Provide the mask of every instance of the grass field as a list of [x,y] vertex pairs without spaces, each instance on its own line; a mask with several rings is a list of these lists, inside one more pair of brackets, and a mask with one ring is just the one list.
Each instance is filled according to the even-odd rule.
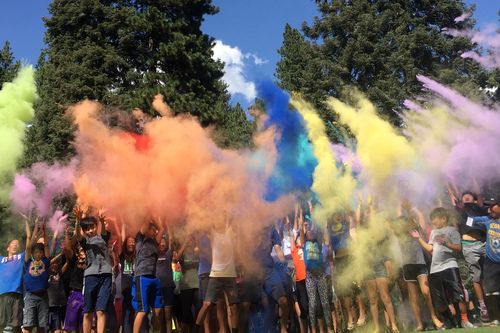
[[[436,331],[438,330],[430,331],[425,331],[428,332],[433,332],[454,333],[500,333],[500,326],[496,327],[480,327],[472,329],[450,329],[442,331]],[[369,325],[365,326],[365,327],[357,329],[354,330],[354,333],[373,333],[373,331],[370,327]],[[404,331],[404,333],[408,332],[415,332],[413,331]]]

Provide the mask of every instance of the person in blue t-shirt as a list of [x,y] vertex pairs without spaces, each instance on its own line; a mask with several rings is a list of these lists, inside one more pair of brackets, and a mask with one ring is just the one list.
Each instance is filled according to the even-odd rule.
[[483,265],[484,281],[484,290],[487,298],[491,298],[489,309],[494,320],[498,322],[500,319],[499,303],[500,299],[500,219],[500,203],[495,203],[490,209],[490,214],[491,218],[487,216],[473,218],[473,224],[482,227],[486,230],[486,243],[485,247],[486,253],[485,260]]
[[[32,237],[27,239],[26,246],[24,284],[24,289],[23,332],[28,333],[34,328],[44,331],[48,328],[48,321],[49,303],[47,290],[49,286],[48,280],[49,278],[49,269],[50,263],[49,259],[50,253],[49,249],[47,231],[44,223],[41,225],[36,221]],[[43,232],[43,243],[36,243],[40,232]]]
[[[11,327],[14,333],[21,333],[23,304],[22,297],[22,282],[25,253],[19,253],[20,244],[18,239],[12,239],[7,244],[7,256],[0,256],[0,276],[2,280],[0,284],[0,333],[7,326]],[[30,237],[30,229],[26,220],[26,233],[28,240]]]

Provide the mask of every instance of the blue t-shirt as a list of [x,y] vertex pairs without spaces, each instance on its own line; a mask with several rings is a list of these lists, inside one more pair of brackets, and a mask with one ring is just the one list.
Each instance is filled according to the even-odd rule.
[[207,274],[211,273],[212,255],[212,251],[211,247],[210,240],[207,234],[204,234],[200,237],[199,242],[199,258],[198,275]]
[[476,225],[483,226],[486,230],[486,242],[485,246],[486,252],[486,256],[492,261],[496,263],[500,264],[500,221],[494,220],[486,216],[482,217],[474,217],[472,222]]
[[10,257],[6,257],[0,256],[0,277],[1,281],[0,286],[0,295],[13,292],[22,294],[22,284],[23,272],[25,261],[25,253],[23,252]]
[[254,252],[254,257],[257,263],[260,263],[263,268],[272,269],[274,265],[273,259],[271,255],[272,250],[275,245],[281,245],[281,239],[278,232],[273,225],[268,227],[264,231],[263,237],[261,237],[261,242],[257,246]]
[[30,292],[38,292],[43,291],[48,289],[49,285],[48,281],[49,277],[49,268],[50,262],[48,258],[44,257],[39,261],[34,261],[31,257],[26,263],[25,268],[24,281],[25,291]]
[[334,251],[337,252],[340,250],[347,248],[347,243],[350,235],[349,232],[349,228],[350,226],[348,221],[344,221],[340,223],[331,223],[328,229],[330,238],[330,242]]
[[322,269],[323,265],[322,246],[316,241],[306,241],[303,249],[305,265],[306,265],[306,270]]

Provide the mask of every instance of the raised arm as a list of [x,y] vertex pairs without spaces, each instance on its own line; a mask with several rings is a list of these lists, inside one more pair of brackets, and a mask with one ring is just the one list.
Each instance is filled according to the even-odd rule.
[[50,252],[48,239],[49,240],[47,228],[45,223],[43,223],[42,228],[43,232],[44,244],[44,254],[46,258],[49,258],[50,256]]
[[65,244],[63,251],[63,252],[65,256],[68,261],[73,257],[73,252],[72,241],[69,234],[69,228],[68,226],[65,230],[65,236],[64,240]]
[[414,230],[410,232],[410,236],[416,239],[418,239],[417,240],[422,248],[427,252],[431,254],[432,254],[433,249],[433,245],[432,244],[428,244],[425,240],[423,240],[418,231],[419,230]]
[[152,104],[153,108],[162,116],[165,117],[169,117],[173,115],[172,109],[171,109],[169,105],[165,103],[164,98],[162,94],[157,94],[156,96],[155,94]]
[[76,243],[76,241],[80,241],[83,237],[82,230],[80,224],[80,223],[83,218],[83,211],[80,206],[76,205],[74,208],[75,220],[75,233],[72,242],[72,244]]
[[35,221],[35,223],[33,228],[33,232],[29,235],[27,232],[26,248],[25,249],[25,260],[26,262],[30,259],[32,255],[31,250],[32,246],[34,243],[37,237],[39,231],[38,220],[37,218]]

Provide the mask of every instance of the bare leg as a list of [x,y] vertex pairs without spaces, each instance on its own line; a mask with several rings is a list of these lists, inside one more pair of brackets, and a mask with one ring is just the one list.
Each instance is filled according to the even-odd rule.
[[248,322],[248,317],[250,309],[251,303],[249,302],[242,302],[244,303],[240,303],[239,315],[239,332],[246,332],[246,330]]
[[89,333],[91,332],[93,315],[92,313],[86,313],[84,314],[83,323],[83,333]]
[[409,295],[409,299],[417,326],[416,328],[417,330],[421,330],[425,327],[423,327],[422,318],[420,307],[418,303],[418,287],[416,282],[412,281],[408,281],[407,284],[408,291]]
[[365,307],[363,291],[361,291],[361,292],[356,298],[359,310],[359,316],[357,321],[357,325],[359,326],[363,326],[366,322],[366,307]]
[[147,314],[146,312],[142,311],[138,312],[137,311],[134,321],[133,329],[133,333],[140,333],[142,324]]
[[388,283],[388,279],[386,278],[377,278],[376,281],[377,287],[380,293],[381,298],[385,306],[391,325],[392,331],[398,331],[398,330],[395,313],[391,298],[389,292]]
[[438,318],[435,309],[433,305],[428,282],[428,276],[426,275],[422,275],[417,277],[419,283],[420,289],[425,301],[434,324],[437,329],[442,328],[443,324]]
[[283,333],[287,332],[287,322],[289,317],[289,313],[288,302],[286,298],[287,297],[281,297],[278,301],[279,312],[280,320],[280,327],[281,333]]
[[97,333],[103,333],[105,332],[106,324],[106,315],[104,311],[98,311],[96,312],[97,318]]
[[378,302],[377,285],[375,280],[369,280],[366,284],[368,293],[368,297],[370,306],[370,311],[372,318],[374,326],[374,332],[380,332],[379,311],[378,306]]
[[164,314],[165,318],[166,330],[167,333],[171,333],[172,331],[172,315],[173,307],[171,306],[166,306],[168,307],[164,307]]

